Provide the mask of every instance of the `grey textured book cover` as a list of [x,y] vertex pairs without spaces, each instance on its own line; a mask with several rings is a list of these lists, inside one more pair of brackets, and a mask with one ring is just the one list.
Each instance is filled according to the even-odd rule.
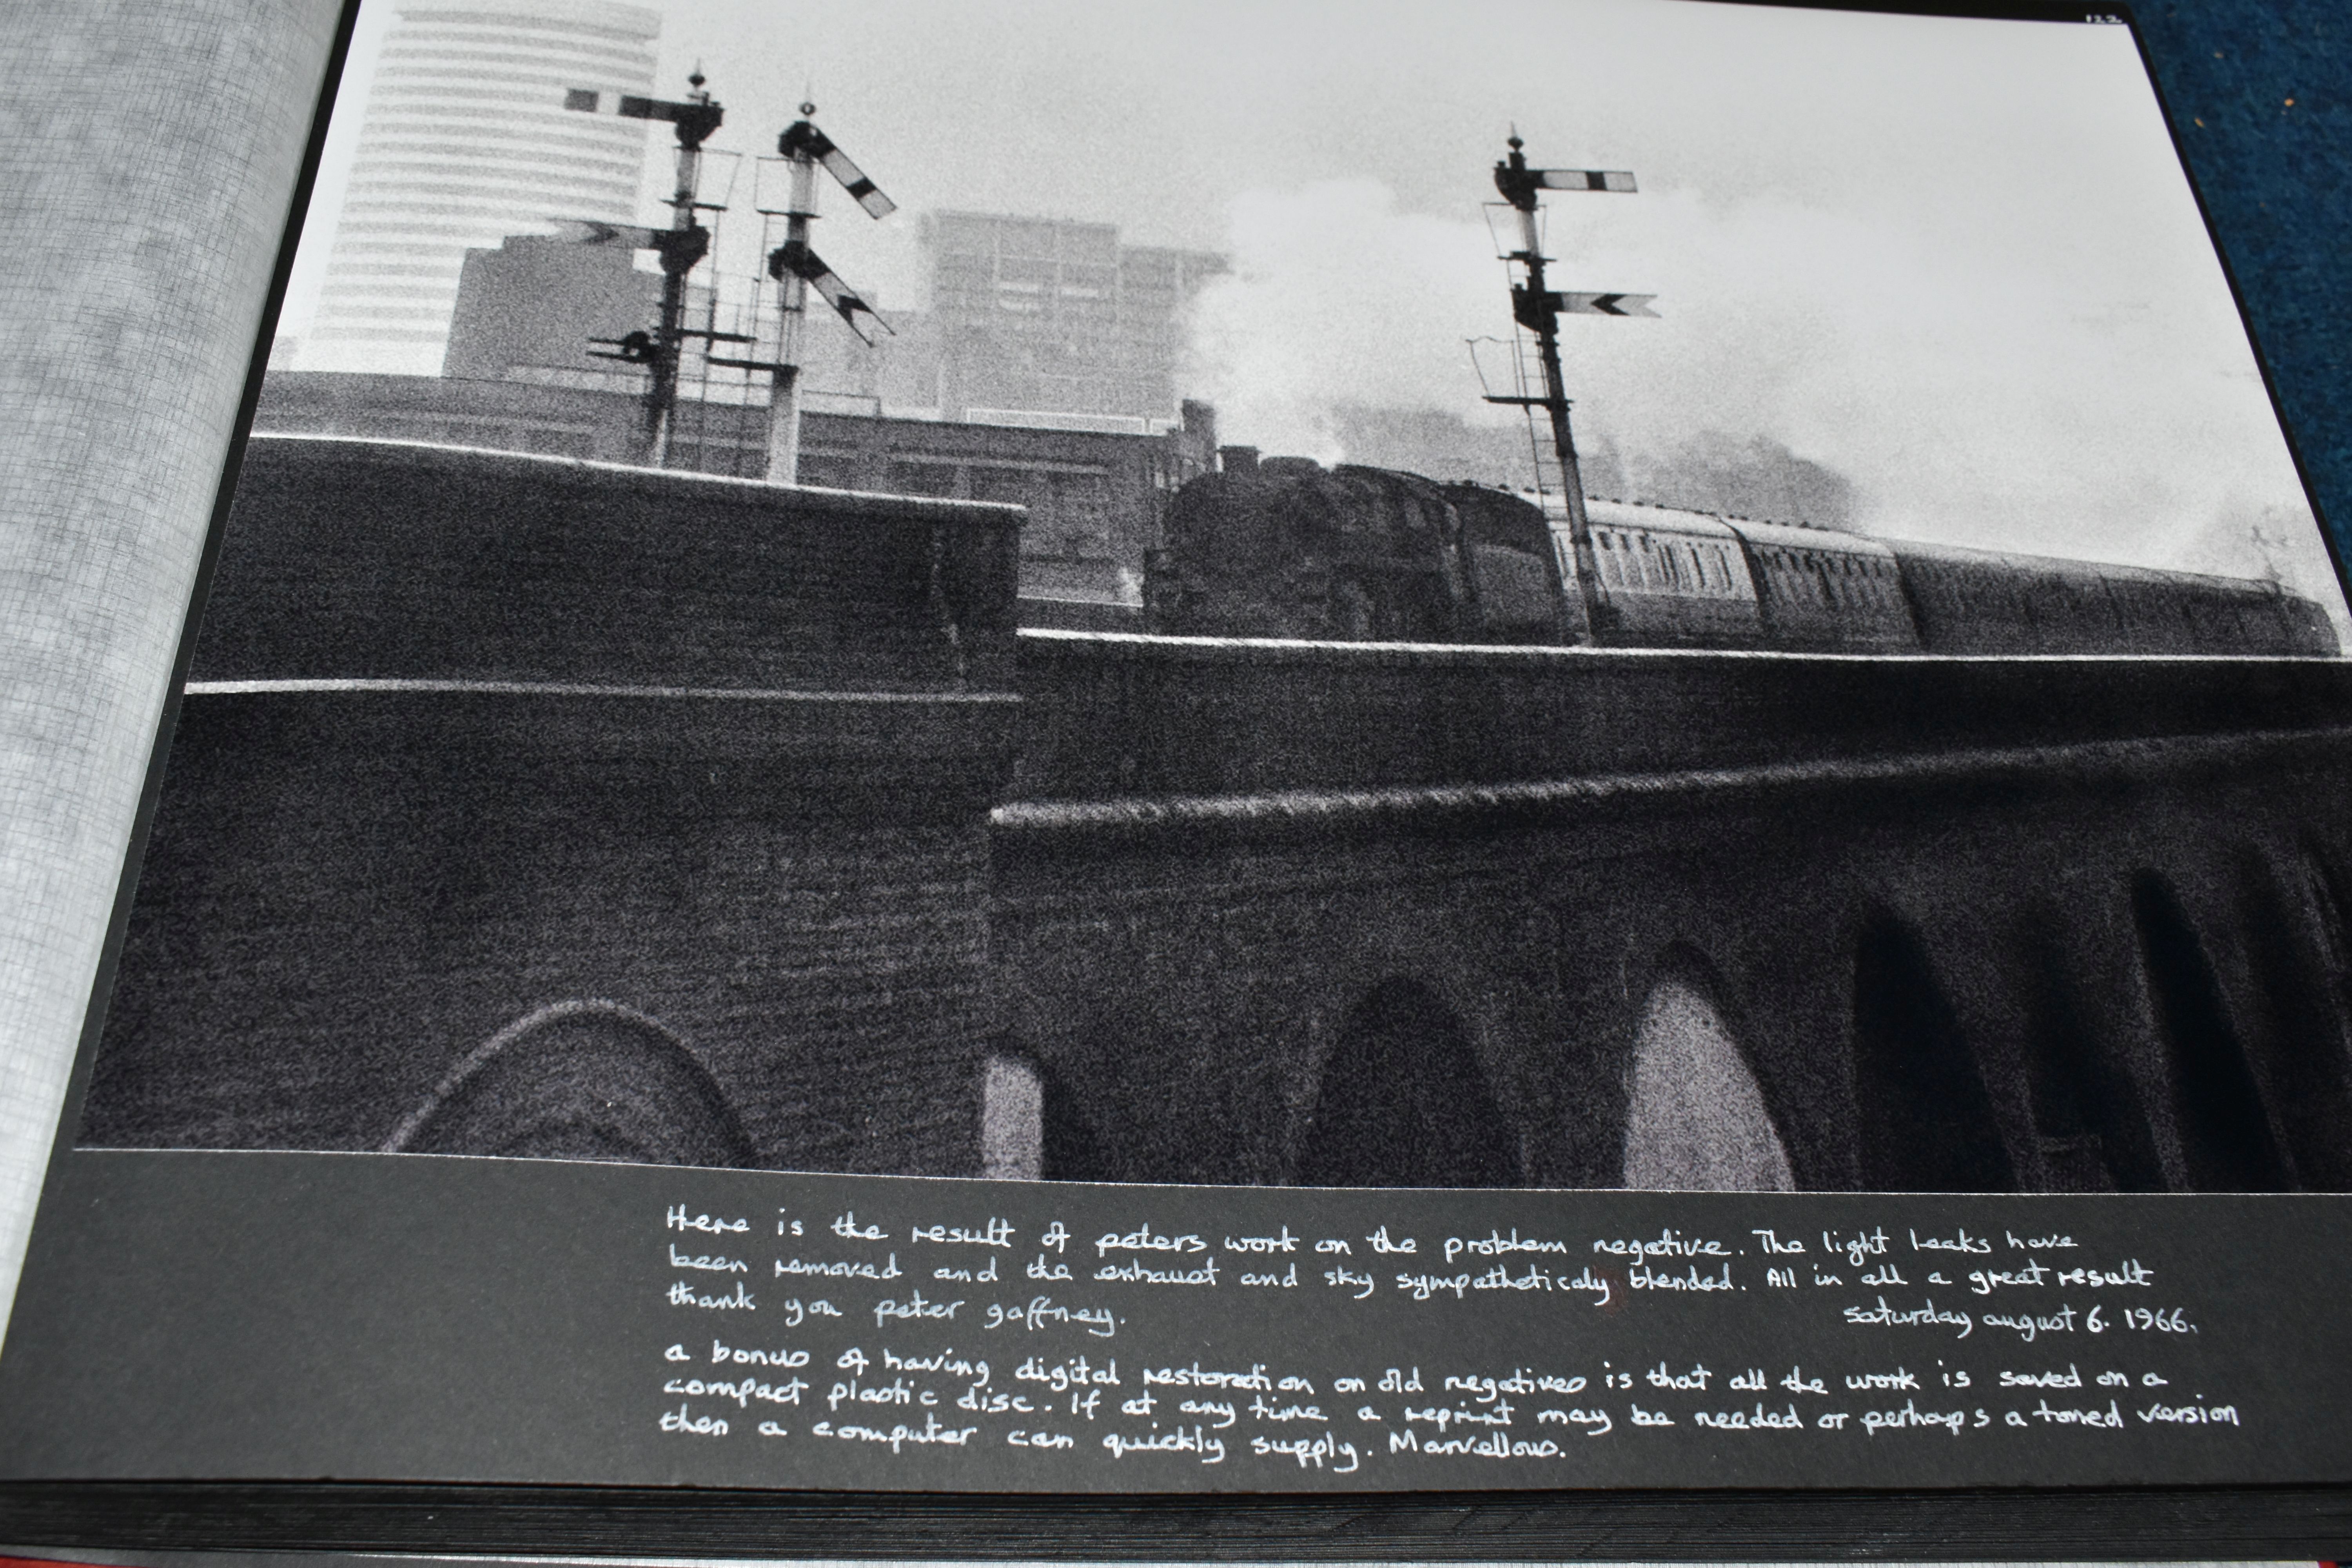
[[0,142],[5,142],[13,238],[0,265],[0,318],[8,321],[13,349],[0,364],[0,1296],[12,1287],[82,1025],[177,647],[339,16],[334,3],[167,0],[94,5],[29,0],[0,29]]

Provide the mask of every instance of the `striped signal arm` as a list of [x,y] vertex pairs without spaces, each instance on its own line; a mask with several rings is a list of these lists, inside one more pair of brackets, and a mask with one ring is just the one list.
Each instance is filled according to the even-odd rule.
[[779,150],[785,156],[807,156],[821,163],[872,218],[881,219],[896,210],[896,205],[820,130],[804,118],[790,126],[780,138]]
[[564,91],[563,107],[568,111],[614,115],[624,118],[666,121],[676,124],[681,142],[697,147],[723,123],[723,106],[711,102],[662,100],[638,95],[572,88]]
[[1638,190],[1633,173],[1622,171],[1577,170],[1530,170],[1536,188],[1571,191],[1588,191],[1632,194]]
[[780,281],[787,276],[797,277],[817,290],[857,336],[870,344],[873,341],[856,318],[861,311],[887,331],[890,330],[871,306],[841,279],[804,242],[793,240],[779,247],[770,257],[768,272]]

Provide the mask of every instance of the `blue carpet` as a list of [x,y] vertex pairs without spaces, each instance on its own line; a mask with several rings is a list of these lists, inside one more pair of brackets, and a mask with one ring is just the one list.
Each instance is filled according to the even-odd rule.
[[2316,500],[2338,542],[2339,557],[2352,555],[2352,274],[2345,246],[2352,235],[2352,0],[2149,0],[2133,9],[2173,124],[2236,281]]

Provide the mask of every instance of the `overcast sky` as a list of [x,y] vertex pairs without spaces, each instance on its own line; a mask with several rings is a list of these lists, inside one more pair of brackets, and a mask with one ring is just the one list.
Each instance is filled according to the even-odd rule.
[[[1626,452],[1668,451],[1712,434],[1773,440],[1853,481],[1860,525],[1886,535],[2258,574],[2269,566],[2342,608],[2253,361],[2128,33],[2124,27],[1872,16],[1672,0],[1451,0],[1447,5],[1327,0],[1046,0],[986,7],[951,0],[660,0],[665,96],[698,60],[728,114],[712,147],[767,154],[805,91],[828,132],[904,209],[876,225],[828,190],[816,246],[842,274],[901,307],[924,303],[914,219],[925,209],[1001,211],[1116,222],[1128,241],[1224,250],[1235,267],[1202,301],[1184,391],[1216,402],[1224,439],[1338,458],[1329,410],[1346,403],[1439,410],[1488,422],[1464,340],[1509,331],[1507,298],[1481,205],[1513,123],[1538,165],[1632,169],[1641,194],[1549,197],[1556,287],[1656,293],[1660,321],[1570,319],[1563,341],[1579,427]],[[285,331],[301,331],[358,115],[340,116]],[[351,81],[363,84],[393,6],[369,0]],[[749,268],[758,221],[728,222],[720,265]],[[649,155],[646,219],[663,163]]]

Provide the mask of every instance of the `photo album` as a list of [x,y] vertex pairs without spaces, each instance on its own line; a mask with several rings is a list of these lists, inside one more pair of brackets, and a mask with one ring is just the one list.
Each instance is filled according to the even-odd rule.
[[926,0],[352,0],[333,50],[241,413],[184,627],[0,1361],[0,1540],[26,1548],[1445,1561],[1616,1556],[2318,1556],[2352,1535],[2352,611],[2127,11],[2011,0],[1875,7],[1662,0],[972,5]]

